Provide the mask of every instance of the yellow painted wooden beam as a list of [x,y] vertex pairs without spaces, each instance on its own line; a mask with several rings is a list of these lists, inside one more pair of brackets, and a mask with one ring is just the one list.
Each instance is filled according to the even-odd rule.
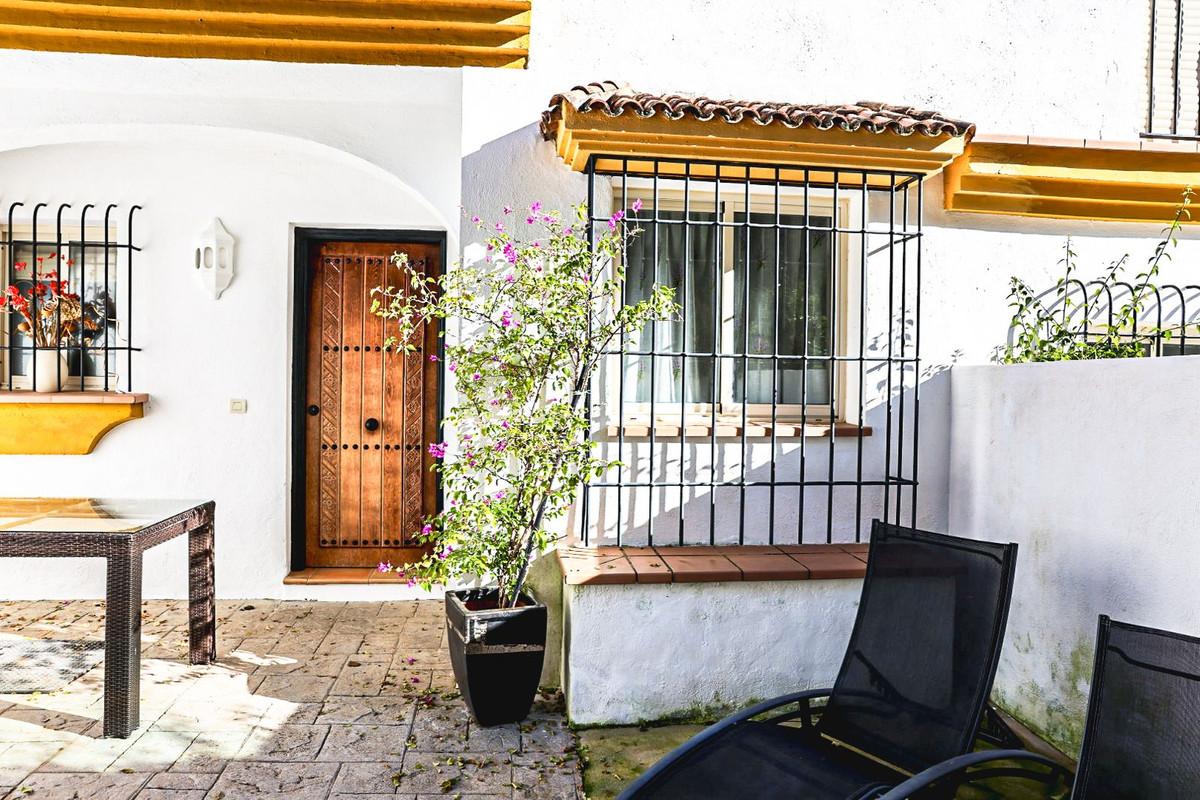
[[38,12],[36,28],[186,35],[201,37],[215,36],[294,41],[316,40],[486,46],[505,46],[529,34],[529,26],[474,22],[287,15],[217,11],[199,13],[194,11],[86,5],[36,0],[0,0],[0,25],[27,25],[34,6]]
[[559,157],[574,170],[583,171],[590,157],[617,156],[621,157],[705,160],[727,163],[759,163],[853,170],[884,170],[929,175],[938,173],[963,152],[963,137],[912,135],[907,136],[892,132],[848,131],[838,128],[823,130],[808,127],[790,128],[781,124],[763,125],[748,119],[732,124],[720,119],[705,121],[689,117],[674,120],[663,116],[644,117],[632,112],[613,117],[598,111],[582,112],[565,105],[553,131]]
[[168,57],[270,60],[299,62],[442,66],[524,67],[528,57],[530,0],[433,0],[419,3],[406,0],[348,0],[236,2],[177,2],[166,0],[107,0],[93,3],[80,0],[0,0],[0,48]]
[[[0,455],[35,454],[80,455],[91,453],[101,438],[116,426],[130,420],[142,417],[144,400],[129,402],[82,401],[78,402],[44,402],[40,397],[38,401],[20,402],[7,401],[0,403]],[[80,394],[62,398],[74,401]]]
[[861,151],[846,147],[827,149],[799,144],[791,146],[737,139],[711,139],[705,142],[692,144],[679,144],[659,138],[641,142],[631,137],[598,139],[575,131],[570,138],[568,152],[572,166],[582,170],[587,156],[594,154],[641,156],[734,162],[751,162],[919,172],[926,174],[939,171],[949,160],[916,157],[904,151],[891,151],[881,148],[865,148]]
[[0,48],[68,52],[99,52],[112,54],[182,58],[205,58],[327,63],[379,64],[423,66],[523,67],[527,56],[527,49],[420,44],[324,41],[291,41],[242,37],[198,37],[185,35],[73,30],[0,25]]
[[[971,142],[963,156],[946,170],[944,180],[944,206],[949,211],[1103,221],[1171,223],[1187,188],[1200,189],[1200,153],[1180,148],[1171,150],[1127,144],[1081,143],[1077,146],[1039,143],[982,141]],[[1200,222],[1195,214],[1183,222]]]
[[72,5],[156,9],[172,9],[205,12],[220,11],[307,16],[336,16],[362,18],[394,18],[465,21],[500,22],[531,11],[531,0],[57,0]]

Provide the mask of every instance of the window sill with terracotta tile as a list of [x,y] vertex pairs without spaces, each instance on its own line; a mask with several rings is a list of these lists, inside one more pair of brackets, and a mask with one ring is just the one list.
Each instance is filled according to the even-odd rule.
[[[715,417],[715,438],[742,438],[755,439],[771,439],[773,427],[775,439],[822,438],[832,436],[839,438],[853,438],[872,436],[872,427],[839,421],[832,424],[826,419],[812,419],[806,420],[778,417],[773,422],[770,416],[750,415],[744,421],[738,414],[726,414]],[[681,432],[680,418],[668,414],[657,417],[652,425],[648,418],[630,417],[621,425],[611,424],[602,429],[602,437],[610,440],[622,437],[627,440],[649,439],[652,431],[656,440],[679,439]],[[710,416],[685,417],[683,436],[687,438],[707,439],[714,437],[714,419]]]
[[814,580],[863,578],[865,574],[868,544],[840,544],[711,546],[601,547],[562,547],[557,552],[565,583],[576,585]]

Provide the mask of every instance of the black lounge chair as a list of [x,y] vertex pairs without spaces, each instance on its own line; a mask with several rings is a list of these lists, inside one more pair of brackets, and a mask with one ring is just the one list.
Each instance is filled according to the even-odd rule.
[[[1194,800],[1200,796],[1200,639],[1114,621],[1103,615],[1099,621],[1092,685],[1080,758],[1070,800]],[[977,771],[1002,764],[1053,764],[1038,754],[1014,750],[974,752],[930,768],[885,794],[886,800],[925,797],[931,787],[945,792],[980,777]],[[1058,776],[1021,770],[1024,776],[1049,783]]]
[[761,703],[713,725],[657,763],[620,795],[620,800],[668,800],[782,798],[793,800],[864,800],[878,797],[913,774],[971,751],[995,672],[1009,608],[1017,547],[918,531],[875,521],[872,531],[870,556],[857,617],[840,671],[832,689],[801,691]]

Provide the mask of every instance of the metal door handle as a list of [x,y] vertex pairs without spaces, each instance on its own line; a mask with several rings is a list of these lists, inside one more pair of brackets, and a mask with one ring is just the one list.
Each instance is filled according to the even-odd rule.
[[374,418],[369,418],[365,421],[364,426],[367,431],[372,432],[379,428],[379,421]]
[[317,416],[320,412],[320,408],[314,404],[307,407],[307,413],[311,416]]

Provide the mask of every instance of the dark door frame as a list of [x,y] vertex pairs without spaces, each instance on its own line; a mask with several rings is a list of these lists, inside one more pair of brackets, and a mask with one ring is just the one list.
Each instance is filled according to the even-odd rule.
[[[439,230],[332,228],[295,227],[294,234],[292,309],[292,353],[290,406],[291,414],[291,457],[290,518],[291,570],[296,571],[306,568],[306,520],[305,516],[306,488],[305,408],[307,389],[309,302],[312,272],[309,264],[316,245],[326,241],[371,242],[409,242],[438,244],[441,252],[440,274],[444,274],[447,267],[447,233]],[[444,359],[439,359],[437,402],[437,427],[441,431],[444,403]],[[439,325],[439,356],[444,346],[444,326]],[[436,502],[441,509],[441,489],[439,480]]]

